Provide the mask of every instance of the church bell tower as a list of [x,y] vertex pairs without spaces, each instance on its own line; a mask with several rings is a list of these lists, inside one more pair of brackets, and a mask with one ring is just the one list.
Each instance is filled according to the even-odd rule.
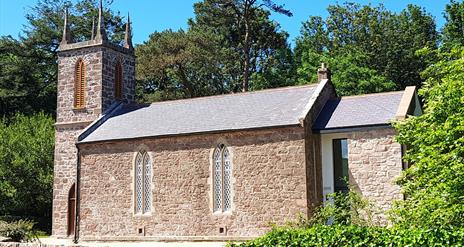
[[135,57],[132,42],[131,27],[129,17],[127,21],[125,37],[123,45],[113,44],[108,40],[104,25],[102,0],[100,0],[97,26],[92,28],[92,35],[90,40],[81,42],[73,43],[67,9],[64,18],[63,36],[59,48],[58,57],[57,112],[56,120],[54,177],[53,194],[53,207],[52,234],[56,237],[72,237],[75,231],[76,195],[75,187],[77,170],[78,151],[76,146],[77,138],[87,126],[120,103],[131,103],[135,101]]

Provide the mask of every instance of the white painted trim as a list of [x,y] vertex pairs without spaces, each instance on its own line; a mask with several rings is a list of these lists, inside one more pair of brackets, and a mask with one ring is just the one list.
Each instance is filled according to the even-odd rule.
[[321,134],[321,142],[322,164],[322,173],[323,197],[324,203],[326,200],[326,195],[334,192],[334,176],[333,178],[334,173],[333,168],[333,151],[332,140],[337,139],[347,139],[349,144],[349,133],[335,133],[333,134]]

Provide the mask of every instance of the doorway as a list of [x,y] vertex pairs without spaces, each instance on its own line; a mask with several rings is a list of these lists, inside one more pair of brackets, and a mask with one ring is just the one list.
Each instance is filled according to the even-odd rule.
[[69,236],[74,234],[75,232],[75,223],[76,203],[76,191],[75,184],[73,184],[70,189],[69,191],[68,198],[68,220],[67,235]]
[[331,133],[329,134],[321,134],[322,168],[323,191],[324,201],[327,201],[327,195],[335,192],[348,192],[348,187],[346,183],[349,177],[348,156],[348,133]]

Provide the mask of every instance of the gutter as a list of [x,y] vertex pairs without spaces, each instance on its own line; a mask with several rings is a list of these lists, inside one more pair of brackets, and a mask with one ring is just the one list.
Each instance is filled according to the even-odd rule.
[[289,124],[269,126],[257,127],[248,128],[234,129],[215,130],[205,131],[194,132],[176,133],[170,134],[152,135],[136,136],[132,137],[122,138],[116,137],[118,138],[101,139],[86,141],[80,141],[75,144],[77,145],[81,145],[99,143],[117,141],[127,141],[140,140],[152,138],[168,138],[173,137],[192,136],[197,135],[216,134],[233,132],[242,131],[246,131],[265,130],[277,128],[301,127],[303,127],[298,123],[293,124]]
[[346,132],[361,131],[373,130],[377,129],[388,128],[392,127],[390,123],[382,123],[380,124],[360,125],[356,126],[338,127],[334,128],[320,129],[313,129],[313,133],[321,134],[340,133]]

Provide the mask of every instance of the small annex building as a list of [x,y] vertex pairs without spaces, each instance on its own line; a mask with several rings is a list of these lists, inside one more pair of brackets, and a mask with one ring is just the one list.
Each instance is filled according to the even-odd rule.
[[[135,103],[135,58],[131,40],[130,21],[126,26],[125,43],[121,46],[110,43],[102,26],[101,3],[98,24],[91,40],[77,43],[71,43],[67,19],[58,56],[58,90],[53,205],[53,236],[83,240],[239,240],[259,236],[270,229],[270,223],[281,224],[294,219],[300,214],[310,217],[316,207],[323,202],[327,194],[348,189],[341,179],[348,179],[349,183],[379,208],[388,209],[393,200],[403,199],[400,188],[392,182],[406,166],[402,161],[403,148],[394,139],[395,131],[391,125],[392,121],[404,119],[409,115],[420,115],[421,110],[414,87],[408,87],[403,91],[344,97],[338,97],[330,80],[330,70],[323,65],[318,72],[318,82],[314,84],[241,93],[153,103],[145,105]],[[385,221],[380,214],[378,220]]]

